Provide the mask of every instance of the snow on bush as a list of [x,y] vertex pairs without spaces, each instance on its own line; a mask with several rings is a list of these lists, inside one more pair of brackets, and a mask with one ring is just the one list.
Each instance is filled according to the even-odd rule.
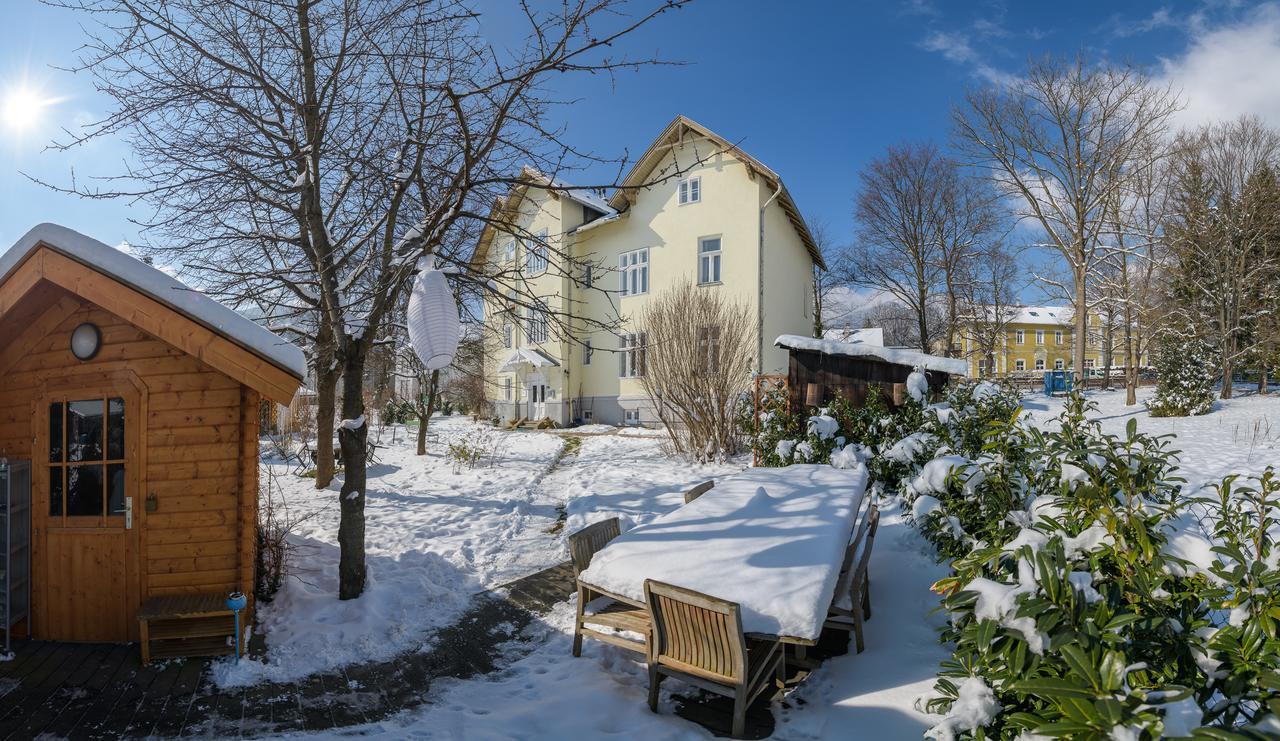
[[944,719],[925,734],[929,738],[939,741],[951,741],[956,738],[957,733],[974,731],[990,724],[1001,711],[1001,707],[990,687],[979,676],[965,678],[957,687],[957,697]]
[[919,403],[925,403],[927,399],[929,391],[928,379],[918,366],[908,376],[905,383],[907,392],[913,400]]

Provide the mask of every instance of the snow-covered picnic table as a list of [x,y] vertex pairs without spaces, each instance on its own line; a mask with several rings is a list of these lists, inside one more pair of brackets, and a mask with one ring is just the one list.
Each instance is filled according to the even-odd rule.
[[818,639],[835,589],[838,574],[870,476],[863,464],[849,469],[807,464],[778,468],[757,468],[718,482],[714,488],[689,504],[620,536],[599,552],[579,579],[593,589],[637,606],[643,606],[645,579],[666,582],[739,603],[744,632],[809,645]]

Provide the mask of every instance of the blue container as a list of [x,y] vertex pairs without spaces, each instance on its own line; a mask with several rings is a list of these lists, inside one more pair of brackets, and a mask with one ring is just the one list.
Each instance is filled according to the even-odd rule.
[[1063,394],[1070,393],[1072,387],[1073,375],[1070,371],[1064,370],[1045,371],[1043,386],[1045,396],[1051,396],[1057,394]]

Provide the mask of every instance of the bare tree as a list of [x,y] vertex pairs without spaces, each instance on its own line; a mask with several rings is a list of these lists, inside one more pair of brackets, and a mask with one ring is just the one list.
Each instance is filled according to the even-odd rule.
[[155,207],[155,217],[142,225],[160,238],[172,259],[198,274],[209,290],[240,306],[253,306],[277,326],[288,325],[299,336],[316,338],[312,355],[321,397],[318,435],[323,445],[334,416],[323,395],[341,375],[340,439],[345,469],[339,500],[339,598],[357,598],[365,586],[365,366],[371,348],[381,342],[419,258],[431,254],[464,270],[461,279],[492,285],[455,247],[450,235],[488,218],[494,197],[513,183],[518,162],[530,162],[550,172],[580,153],[561,143],[560,131],[546,124],[553,100],[545,88],[551,77],[567,73],[610,73],[654,62],[613,55],[621,40],[685,0],[569,0],[541,12],[522,2],[515,11],[526,32],[524,44],[495,46],[482,35],[478,14],[463,0],[368,0],[342,3],[311,0],[243,0],[234,4],[179,0],[51,0],[51,4],[77,9],[96,22],[78,65],[115,104],[108,116],[60,146],[67,149],[106,136],[121,135],[133,148],[135,166],[124,174],[68,187],[85,197],[142,199]]
[[1238,363],[1254,351],[1257,335],[1250,332],[1266,308],[1258,299],[1266,295],[1280,257],[1270,247],[1277,214],[1268,204],[1274,201],[1274,177],[1270,173],[1280,149],[1280,135],[1252,116],[1231,122],[1211,125],[1178,137],[1174,145],[1170,216],[1164,232],[1174,264],[1173,297],[1186,324],[1204,333],[1222,357],[1222,398],[1231,398],[1233,375]]
[[930,322],[930,307],[942,277],[939,235],[937,223],[940,201],[940,174],[945,166],[942,155],[931,145],[908,145],[889,148],[885,156],[869,163],[859,176],[859,187],[855,199],[856,242],[849,251],[844,278],[846,282],[883,291],[913,312],[917,324],[915,333],[926,351],[938,333],[938,327]]
[[977,251],[968,263],[968,272],[959,310],[962,318],[959,335],[969,349],[969,356],[984,361],[987,375],[995,375],[997,371],[997,358],[1002,352],[1006,343],[1008,328],[1019,312],[1018,293],[1025,283],[1022,277],[1022,270],[1013,256],[998,245],[992,245]]
[[[894,300],[877,301],[862,313],[861,323],[864,328],[882,328],[884,345],[890,347],[902,347],[920,350],[925,347],[919,334],[919,315],[913,308]],[[939,326],[945,319],[943,312],[936,302],[926,307],[928,326]]]
[[688,281],[663,291],[648,302],[637,318],[637,325],[644,328],[646,339],[641,363],[643,387],[655,405],[657,415],[670,434],[676,453],[695,461],[720,460],[740,452],[736,416],[743,396],[749,391],[754,365],[754,314],[745,303],[729,301],[722,293],[701,290]]
[[813,314],[813,337],[821,338],[826,327],[838,325],[848,319],[848,309],[839,305],[832,297],[845,286],[842,277],[845,273],[842,263],[844,256],[843,252],[835,247],[831,230],[826,222],[816,219],[808,219],[810,231],[827,268],[814,263],[812,276]]
[[1088,330],[1088,278],[1100,256],[1101,236],[1106,227],[1106,209],[1133,171],[1149,164],[1140,159],[1151,151],[1147,143],[1162,136],[1179,104],[1170,89],[1155,87],[1144,73],[1134,67],[1092,66],[1081,56],[1071,61],[1045,60],[1031,63],[1026,75],[1004,85],[972,91],[953,115],[960,145],[973,163],[987,168],[998,190],[1019,199],[1023,206],[1017,216],[1040,226],[1046,238],[1045,246],[1058,252],[1066,264],[1068,276],[1065,282],[1046,276],[1039,276],[1071,297],[1074,309],[1074,372],[1082,373]]

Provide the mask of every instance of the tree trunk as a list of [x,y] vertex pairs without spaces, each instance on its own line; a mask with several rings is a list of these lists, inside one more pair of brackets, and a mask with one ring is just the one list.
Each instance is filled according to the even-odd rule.
[[1265,364],[1260,367],[1260,376],[1258,390],[1258,394],[1263,395],[1268,394],[1268,369]]
[[1232,398],[1233,388],[1233,381],[1234,361],[1224,355],[1223,363],[1222,382],[1222,388],[1220,398],[1224,399],[1228,399]]
[[1126,406],[1136,405],[1137,372],[1132,327],[1132,321],[1128,311],[1126,309],[1125,324],[1125,366]]
[[[1073,349],[1074,381],[1073,388],[1080,388],[1084,390],[1081,384],[1086,350],[1088,322],[1086,296],[1086,274],[1084,268],[1078,267],[1074,269],[1075,297],[1075,341]],[[1083,265],[1083,256],[1079,256],[1079,260]]]
[[340,518],[338,537],[340,551],[339,574],[339,600],[356,599],[362,594],[366,580],[365,540],[366,448],[368,424],[363,420],[364,412],[363,388],[365,355],[363,340],[353,339],[348,341],[344,355],[342,409],[344,421],[338,433],[344,464],[344,480],[339,494]]
[[339,375],[331,356],[318,359],[315,373],[317,388],[316,435],[316,489],[324,489],[330,485],[335,475],[335,459],[333,445],[336,408],[336,388]]
[[417,442],[417,455],[426,455],[426,437],[430,419],[434,412],[438,391],[439,369],[431,371],[428,398],[424,414],[419,414],[419,424]]

